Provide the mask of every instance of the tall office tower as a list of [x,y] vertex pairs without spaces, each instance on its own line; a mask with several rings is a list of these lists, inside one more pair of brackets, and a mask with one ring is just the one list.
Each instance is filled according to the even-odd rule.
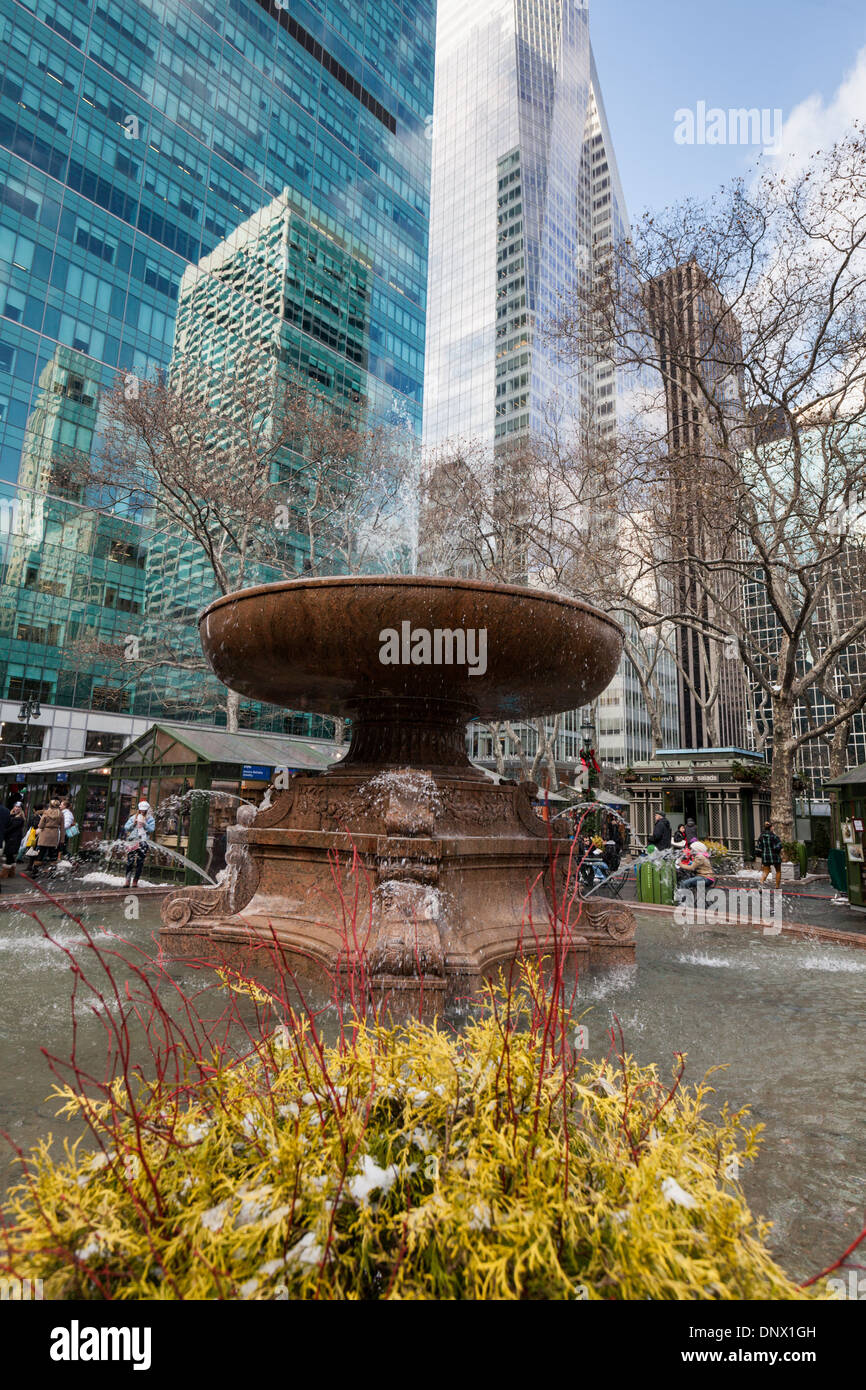
[[[601,359],[575,367],[560,361],[544,330],[566,300],[591,285],[606,257],[628,233],[628,219],[589,36],[587,0],[440,0],[437,40],[437,84],[432,126],[433,165],[424,442],[432,452],[458,440],[473,440],[496,452],[546,428],[553,414],[567,432],[615,433],[619,385],[614,365]],[[598,725],[599,748],[605,760],[624,765],[653,752],[651,733],[633,668],[625,659]],[[556,756],[566,765],[580,756],[582,712],[570,712],[561,719]],[[485,757],[490,741],[484,730],[474,730],[472,750]],[[674,715],[672,683],[667,681],[666,728]]]
[[493,444],[540,426],[552,397],[573,415],[578,411],[578,396],[536,330],[555,312],[561,294],[576,286],[582,251],[579,215],[580,166],[590,95],[590,57],[587,7],[577,0],[440,0],[437,39],[437,78],[432,127],[433,157],[426,391],[425,444],[432,447],[462,436]]
[[[387,414],[394,397],[379,389],[377,406],[373,408],[367,371],[374,278],[372,263],[340,245],[331,234],[299,213],[290,188],[238,227],[205,258],[186,269],[182,278],[169,376],[179,384],[190,377],[196,389],[207,389],[214,412],[227,421],[238,408],[237,391],[244,388],[232,367],[243,361],[245,377],[257,376],[249,400],[277,405],[293,383],[309,383],[317,395],[353,412]],[[202,549],[170,525],[150,545],[146,579],[146,629],[172,623],[172,643],[182,649],[188,662],[200,657],[195,617],[217,594],[213,571]],[[286,530],[275,536],[245,575],[246,584],[271,582],[295,571],[304,572],[309,538]],[[173,702],[182,710],[202,703],[203,691],[220,698],[212,682],[176,668],[163,674]],[[268,481],[276,485],[287,469],[304,466],[287,448],[275,451],[263,440]],[[323,733],[322,720],[295,716],[291,731]],[[258,706],[248,712],[259,721]]]
[[[579,215],[581,232],[580,271],[582,288],[590,289],[629,234],[629,222],[595,61],[591,52],[590,90],[580,170]],[[593,708],[580,716],[594,726],[596,751],[602,765],[621,769],[651,757],[655,750],[652,722],[635,665],[626,653],[615,677]],[[665,747],[677,742],[679,720],[675,662],[651,634],[640,633],[627,615],[619,615],[630,635],[635,658],[640,664],[644,683],[651,691]],[[585,432],[605,440],[615,438],[620,418],[620,398],[625,384],[611,360],[601,355],[585,364],[580,375],[581,413]],[[618,553],[629,553],[628,531],[637,522],[633,516],[609,511],[593,520],[595,543],[603,547],[608,528],[616,531],[610,538]]]
[[[672,267],[648,286],[647,305],[658,349],[665,390],[669,451],[680,460],[676,485],[671,488],[673,531],[681,553],[675,564],[678,608],[705,622],[714,621],[713,604],[705,583],[699,583],[687,556],[707,548],[703,503],[706,479],[725,446],[701,395],[694,387],[695,376],[700,376],[704,392],[723,408],[734,427],[740,422],[742,394],[740,377],[742,356],[739,324],[714,286],[695,262]],[[717,642],[711,642],[693,628],[679,624],[676,635],[680,718],[680,746],[689,750],[706,747],[744,747],[748,736],[750,698],[740,661],[726,660]],[[689,360],[689,371],[680,373],[676,364]]]
[[[120,371],[147,374],[170,363],[178,292],[184,269],[206,257],[238,227],[289,189],[294,216],[308,227],[308,239],[366,267],[369,305],[354,358],[341,331],[349,312],[349,286],[333,278],[326,296],[324,262],[298,264],[299,360],[335,382],[360,375],[362,394],[373,412],[391,412],[420,429],[425,321],[430,146],[424,129],[432,106],[435,0],[215,0],[212,4],[167,5],[161,0],[73,0],[59,9],[49,0],[5,0],[0,31],[0,503],[0,698],[0,717],[14,757],[18,703],[29,694],[42,699],[43,751],[62,754],[105,748],[143,730],[148,716],[162,713],[157,689],[112,688],[97,656],[88,656],[76,632],[115,646],[140,629],[148,532],[132,517],[101,521],[83,550],[88,510],[64,482],[66,451],[99,444],[92,404]],[[64,554],[34,546],[22,567],[21,547],[35,535],[30,504],[15,505],[38,476],[46,543]]]

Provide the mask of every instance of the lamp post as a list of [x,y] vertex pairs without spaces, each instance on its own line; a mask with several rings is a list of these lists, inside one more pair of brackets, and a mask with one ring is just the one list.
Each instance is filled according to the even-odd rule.
[[592,758],[594,753],[593,744],[595,730],[593,723],[587,715],[582,722],[580,728],[582,739],[582,759],[587,775],[587,790],[591,789],[593,784]]
[[21,703],[18,719],[24,726],[24,733],[22,743],[22,762],[26,762],[26,753],[28,745],[29,728],[31,721],[41,719],[41,708],[38,698],[29,697]]

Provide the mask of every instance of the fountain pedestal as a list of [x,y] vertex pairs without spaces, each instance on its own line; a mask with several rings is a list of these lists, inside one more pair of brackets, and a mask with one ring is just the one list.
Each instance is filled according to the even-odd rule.
[[[556,944],[585,961],[633,959],[634,919],[623,905],[577,899],[576,864],[569,866],[570,844],[535,813],[532,783],[495,785],[466,758],[465,725],[473,716],[508,717],[579,705],[603,688],[616,668],[620,649],[619,628],[594,610],[548,595],[456,580],[309,580],[242,592],[214,604],[202,618],[202,644],[216,671],[232,688],[289,706],[349,715],[353,739],[346,758],[322,776],[295,776],[266,809],[242,808],[228,838],[226,879],[218,888],[184,888],[162,904],[163,939],[173,953],[247,958],[268,943],[332,969],[362,970],[384,989],[423,987],[434,995],[455,980],[470,980],[521,950],[552,953]],[[475,675],[457,667],[387,666],[379,661],[381,633],[399,628],[407,615],[414,629],[486,632],[486,670]]]

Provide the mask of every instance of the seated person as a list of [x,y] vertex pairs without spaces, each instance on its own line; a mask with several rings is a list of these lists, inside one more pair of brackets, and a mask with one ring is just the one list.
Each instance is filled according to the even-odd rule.
[[678,872],[678,886],[685,888],[696,887],[701,879],[705,880],[708,888],[715,886],[715,880],[707,847],[701,841],[693,840],[681,858],[681,868],[686,871],[682,878]]

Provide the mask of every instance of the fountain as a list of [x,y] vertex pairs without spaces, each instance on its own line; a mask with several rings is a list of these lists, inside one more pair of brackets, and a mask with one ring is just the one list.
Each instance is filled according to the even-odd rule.
[[472,719],[514,720],[576,708],[600,694],[615,674],[622,650],[622,629],[607,616],[581,603],[537,590],[445,578],[365,577],[298,580],[253,588],[218,599],[200,617],[201,646],[218,678],[240,694],[293,709],[351,718],[352,736],[348,754],[323,775],[293,777],[266,808],[241,807],[228,835],[227,872],[218,888],[188,887],[167,897],[162,908],[162,940],[172,954],[249,958],[249,950],[275,937],[283,949],[331,968],[352,969],[359,959],[382,988],[444,991],[449,982],[468,981],[522,949],[551,949],[553,934],[577,960],[617,963],[634,959],[634,918],[621,904],[573,901],[562,902],[570,853],[568,836],[536,815],[533,783],[494,783],[467,760],[464,725]]

